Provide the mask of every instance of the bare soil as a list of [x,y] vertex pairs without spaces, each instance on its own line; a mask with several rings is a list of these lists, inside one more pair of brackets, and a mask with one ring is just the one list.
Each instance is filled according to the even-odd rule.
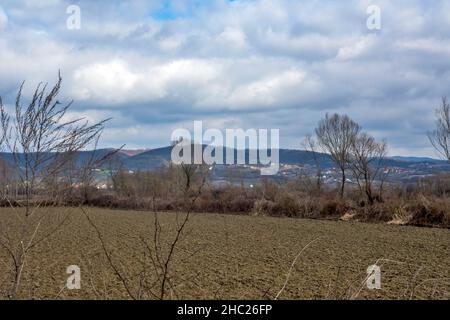
[[[169,297],[185,299],[274,299],[279,293],[279,299],[450,299],[450,230],[363,223],[346,221],[333,221],[212,214],[192,214],[174,257]],[[20,298],[49,299],[125,299],[130,297],[108,263],[95,231],[78,208],[43,208],[47,217],[42,223],[37,238],[59,223],[65,214],[69,214],[69,218],[56,233],[38,244],[28,257],[20,292]],[[152,212],[128,211],[88,208],[88,212],[104,237],[106,245],[114,261],[126,276],[134,276],[140,272],[144,255],[144,249],[141,238],[152,240],[154,216]],[[159,213],[163,233],[162,246],[175,236],[176,221],[183,218],[183,213]],[[17,235],[19,229],[14,211],[20,209],[1,208],[0,212],[1,230]],[[381,290],[368,290],[365,280],[367,267],[376,263],[381,269]],[[81,290],[70,290],[64,288],[68,275],[65,269],[70,265],[78,265],[81,269]],[[10,260],[5,249],[0,247],[0,281],[7,281]],[[292,265],[285,289],[280,293]],[[301,250],[309,244],[293,264],[294,260]]]

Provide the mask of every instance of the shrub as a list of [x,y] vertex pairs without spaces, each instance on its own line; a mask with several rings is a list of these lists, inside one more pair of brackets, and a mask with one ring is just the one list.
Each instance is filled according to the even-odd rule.
[[275,205],[276,204],[272,201],[261,199],[262,200],[257,200],[254,205],[254,214],[257,215],[272,215],[273,209],[273,208]]
[[264,215],[275,216],[298,217],[301,213],[300,206],[296,199],[292,196],[286,193],[278,195],[274,201],[264,199],[256,201],[254,206],[254,210],[255,214]]
[[415,201],[411,203],[408,207],[408,209],[411,214],[411,219],[409,223],[412,225],[421,226],[440,226],[448,228],[450,225],[449,200],[445,199],[440,199],[434,198],[430,200],[422,195],[421,197]]
[[323,217],[340,217],[344,215],[351,208],[344,202],[346,201],[333,199],[332,200],[326,201],[320,211],[320,216]]

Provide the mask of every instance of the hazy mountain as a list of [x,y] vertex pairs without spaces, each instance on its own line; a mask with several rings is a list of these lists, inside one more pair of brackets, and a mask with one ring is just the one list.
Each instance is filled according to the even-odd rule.
[[[114,155],[114,161],[122,163],[124,168],[131,170],[149,170],[165,166],[171,161],[171,153],[172,147],[169,146],[165,147],[146,150],[121,150]],[[320,153],[314,153],[302,150],[279,149],[279,159],[281,164],[298,165],[307,165],[314,166],[318,162],[322,169],[332,168],[336,166],[328,154]],[[396,156],[384,158],[384,166],[396,168],[410,168],[430,166],[435,166],[450,167],[446,161],[423,157],[413,157]],[[112,149],[100,149],[95,151],[82,151],[77,153],[77,158],[76,162],[80,165],[86,161],[93,157],[99,159],[110,153]],[[10,164],[14,164],[14,156],[10,153],[2,152],[0,156],[4,161]],[[225,148],[223,152],[223,162],[225,162],[227,152],[234,152],[235,160],[237,156],[237,150],[229,149]],[[245,149],[245,157],[247,162],[249,155],[249,150]],[[19,153],[18,158],[23,165],[23,155]],[[105,167],[109,166],[109,163],[103,166]]]
[[[125,167],[134,170],[140,169],[141,170],[149,169],[163,166],[170,162],[171,158],[171,146],[153,149],[152,149],[124,159],[124,163]],[[336,166],[328,154],[320,153],[314,153],[302,150],[284,149],[279,149],[279,155],[280,163],[294,165],[315,165],[317,161],[323,169],[332,168]],[[431,165],[446,166],[444,167],[450,166],[446,161],[423,157],[403,157],[397,156],[395,157],[388,157],[384,159],[384,166],[389,167],[404,168]],[[224,149],[223,160],[225,164],[226,152],[234,152],[235,160],[236,158],[237,150]],[[246,148],[245,153],[246,161],[249,156],[249,150]]]
[[440,163],[446,162],[448,161],[426,157],[419,157],[401,156],[393,156],[389,158],[397,161],[416,162],[421,162]]
[[[168,146],[147,151],[134,156],[128,157],[125,161],[125,166],[130,169],[142,169],[153,168],[165,165],[171,160],[171,152],[172,148]],[[298,150],[280,149],[279,152],[280,162],[286,164],[306,164],[315,165],[314,154],[308,151]],[[321,166],[328,167],[333,166],[333,163],[329,155],[320,153],[316,153],[316,157]],[[223,163],[225,163],[227,152],[234,152],[234,158],[237,159],[237,150],[232,150],[225,148],[223,152]],[[245,153],[246,162],[248,162],[249,154],[250,151],[246,148]]]

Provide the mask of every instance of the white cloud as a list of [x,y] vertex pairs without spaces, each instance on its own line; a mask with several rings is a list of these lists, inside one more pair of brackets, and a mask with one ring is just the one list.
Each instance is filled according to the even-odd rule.
[[168,97],[183,98],[183,96],[177,97],[178,92],[189,90],[206,85],[218,75],[219,66],[212,62],[183,59],[164,62],[142,60],[140,66],[132,65],[121,59],[115,59],[105,63],[96,63],[78,68],[74,71],[73,86],[73,93],[77,99],[84,100],[93,99],[100,102],[112,104],[141,101],[151,101]]
[[8,22],[8,18],[6,14],[0,5],[0,32],[4,29],[5,29]]
[[371,35],[366,35],[368,36],[363,36],[359,37],[353,41],[350,45],[340,48],[337,55],[337,59],[347,60],[348,59],[353,59],[357,58],[366,53],[370,50],[375,50],[378,48],[375,48],[376,40],[375,36]]
[[107,63],[96,63],[88,66],[84,66],[74,71],[74,81],[75,85],[74,92],[76,99],[85,100],[94,99],[102,101],[116,102],[120,102],[127,98],[128,93],[136,84],[139,80],[139,76],[129,71],[126,63],[120,60],[114,60]]
[[186,42],[186,38],[182,35],[177,34],[169,37],[166,37],[160,40],[159,43],[160,48],[165,51],[174,51],[182,47],[185,43]]
[[219,100],[215,102],[219,104],[223,103],[231,109],[236,109],[262,107],[277,108],[277,103],[284,104],[296,96],[295,91],[299,92],[304,89],[301,84],[306,83],[306,73],[296,70],[289,70],[277,75],[272,75],[264,79],[258,80],[238,87],[233,90],[229,96],[224,97],[224,101]]
[[246,46],[246,37],[245,33],[241,30],[237,28],[230,27],[226,27],[224,31],[219,35],[218,39],[220,44],[226,46],[228,46],[234,49],[244,49]]

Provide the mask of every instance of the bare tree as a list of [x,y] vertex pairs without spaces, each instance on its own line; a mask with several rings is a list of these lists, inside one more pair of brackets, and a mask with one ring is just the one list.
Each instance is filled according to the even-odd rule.
[[185,186],[185,192],[188,192],[191,188],[192,184],[194,183],[196,178],[201,178],[204,176],[201,174],[205,169],[205,165],[189,164],[182,163],[180,166],[182,173],[183,179],[185,183],[184,188]]
[[319,145],[325,152],[329,153],[334,162],[338,165],[342,175],[340,194],[342,198],[344,196],[346,177],[346,171],[350,158],[351,145],[360,130],[360,126],[352,120],[346,115],[335,114],[331,116],[327,113],[324,119],[319,122],[318,126],[315,130]]
[[107,119],[92,125],[83,119],[66,120],[67,111],[73,103],[71,102],[63,106],[57,98],[60,88],[62,79],[59,73],[57,82],[47,94],[47,85],[38,85],[28,106],[24,107],[21,102],[23,85],[21,85],[16,99],[14,116],[12,120],[2,104],[0,108],[1,130],[4,137],[4,146],[7,151],[13,154],[15,164],[20,182],[25,186],[25,196],[27,215],[29,215],[29,204],[35,188],[42,177],[43,173],[57,175],[60,171],[73,157],[76,152],[86,147],[100,135]]
[[[375,197],[373,189],[373,182],[379,175],[380,170],[382,169],[383,161],[387,152],[387,144],[385,140],[379,143],[371,136],[365,132],[361,132],[356,136],[352,142],[351,151],[351,158],[350,167],[361,191],[365,194],[370,205],[374,204]],[[376,197],[381,198],[380,194]]]
[[78,185],[78,189],[81,191],[82,201],[83,204],[88,203],[93,190],[95,181],[96,181],[95,170],[107,164],[112,159],[116,156],[119,151],[123,149],[124,145],[117,149],[112,149],[104,150],[103,149],[101,153],[97,148],[100,136],[98,136],[94,142],[93,149],[87,152],[85,159],[75,159],[77,163],[71,168],[74,172],[75,179]]
[[428,132],[428,137],[431,143],[436,150],[446,159],[450,161],[450,105],[448,102],[446,97],[442,97],[442,102],[440,106],[436,111],[436,119],[435,123],[436,127],[433,131]]
[[321,192],[322,188],[322,172],[320,162],[318,158],[317,151],[317,144],[315,140],[313,139],[311,135],[307,135],[303,141],[303,145],[306,151],[307,151],[312,155],[316,168],[316,190],[317,192]]
[[13,236],[4,223],[0,235],[0,244],[9,255],[11,263],[11,278],[9,288],[5,290],[8,297],[14,299],[18,296],[23,270],[29,253],[37,244],[50,236],[58,230],[66,220],[68,215],[62,218],[55,228],[45,228],[45,232],[39,232],[46,217],[45,210],[38,210],[45,200],[47,203],[49,194],[45,194],[44,180],[50,176],[57,180],[66,164],[73,159],[76,152],[88,146],[99,137],[107,120],[92,124],[82,119],[67,120],[66,114],[73,102],[64,105],[57,99],[61,86],[62,77],[58,73],[58,82],[48,91],[46,85],[39,84],[32,95],[31,100],[25,107],[22,103],[22,93],[24,82],[20,86],[15,102],[15,108],[12,114],[8,113],[0,100],[0,133],[2,149],[12,154],[14,165],[14,177],[22,192],[20,199],[16,199],[23,208],[16,212],[17,222],[20,232]]
[[113,157],[109,159],[108,160],[106,165],[107,169],[108,175],[110,182],[110,186],[112,189],[117,195],[120,194],[122,182],[122,174],[124,170],[124,164],[122,160],[118,157]]
[[[153,210],[154,216],[151,238],[144,234],[138,235],[143,248],[144,254],[144,258],[140,261],[135,261],[141,265],[142,269],[139,273],[134,275],[127,271],[119,267],[120,263],[112,253],[106,242],[102,233],[88,212],[83,207],[82,209],[90,225],[95,229],[103,250],[108,262],[117,278],[121,282],[130,298],[135,300],[148,298],[162,300],[167,298],[167,293],[169,290],[176,294],[176,285],[173,280],[174,276],[172,271],[175,257],[179,250],[179,246],[187,226],[196,201],[201,196],[203,188],[207,180],[208,172],[207,167],[202,165],[195,165],[183,164],[181,172],[185,175],[184,194],[184,213],[176,213],[175,226],[175,231],[172,238],[169,232],[165,233],[161,223],[160,218],[155,206]],[[199,179],[193,179],[194,176]]]
[[[177,165],[170,163],[168,169],[157,172],[139,172],[135,174],[118,171],[114,176],[116,188],[119,193],[125,190],[133,190],[133,194],[138,194],[142,196],[150,196],[153,201],[153,215],[154,219],[152,224],[153,230],[147,234],[138,235],[143,251],[143,257],[137,263],[142,268],[138,274],[133,274],[121,267],[120,259],[114,255],[111,249],[106,242],[103,234],[89,213],[83,207],[82,209],[88,221],[96,232],[107,260],[114,273],[125,289],[128,296],[132,299],[167,299],[168,290],[176,295],[176,285],[174,281],[174,275],[172,271],[175,257],[179,252],[179,246],[192,213],[195,207],[195,203],[200,196],[209,174],[208,166],[188,163]],[[174,224],[165,229],[161,223],[161,219],[155,203],[156,197],[167,192],[163,191],[169,187],[173,196],[181,196],[183,203],[181,209],[182,213],[176,212]],[[164,186],[169,182],[169,186]]]

